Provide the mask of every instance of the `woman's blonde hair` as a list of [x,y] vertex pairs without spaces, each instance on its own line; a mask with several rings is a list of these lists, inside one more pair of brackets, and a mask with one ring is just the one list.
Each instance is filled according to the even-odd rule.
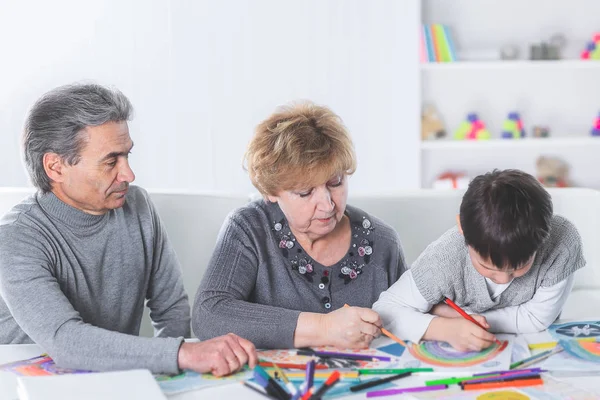
[[328,108],[308,101],[289,105],[283,107],[257,126],[254,136],[250,142],[245,157],[247,170],[254,186],[264,195],[275,195],[280,191],[307,188],[322,184],[337,174],[353,174],[356,168],[356,158],[352,142],[347,131],[340,118]]

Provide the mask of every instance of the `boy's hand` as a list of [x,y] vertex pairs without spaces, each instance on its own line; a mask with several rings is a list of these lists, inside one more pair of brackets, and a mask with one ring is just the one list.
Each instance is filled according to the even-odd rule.
[[[492,345],[496,339],[495,335],[481,328],[475,324],[463,318],[447,318],[439,317],[432,320],[423,338],[429,340],[434,340],[445,341],[458,351],[480,351]],[[484,317],[479,315],[472,315],[472,317],[485,327],[489,327]]]

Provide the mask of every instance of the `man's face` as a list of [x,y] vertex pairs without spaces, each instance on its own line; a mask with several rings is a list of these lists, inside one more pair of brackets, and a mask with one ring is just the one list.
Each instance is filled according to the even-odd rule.
[[64,202],[87,213],[99,215],[123,206],[129,184],[134,181],[135,176],[128,163],[128,156],[133,146],[129,133],[127,122],[108,122],[102,125],[87,128],[83,134],[88,136],[81,153],[79,162],[74,165],[62,164],[62,176],[60,182],[53,182],[53,193]]

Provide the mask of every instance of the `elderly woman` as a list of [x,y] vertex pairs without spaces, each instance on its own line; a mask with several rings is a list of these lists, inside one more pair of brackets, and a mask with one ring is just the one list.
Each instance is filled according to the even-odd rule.
[[221,230],[214,253],[196,296],[193,312],[193,328],[196,335],[203,340],[231,332],[251,340],[258,348],[284,348],[329,345],[341,348],[365,348],[379,334],[381,325],[379,315],[370,308],[382,292],[394,283],[406,269],[402,248],[397,234],[390,226],[361,210],[346,204],[348,192],[348,178],[355,171],[356,163],[352,142],[339,117],[327,108],[310,103],[303,103],[284,108],[274,114],[258,126],[246,154],[247,167],[251,181],[264,197],[235,211],[228,216]]

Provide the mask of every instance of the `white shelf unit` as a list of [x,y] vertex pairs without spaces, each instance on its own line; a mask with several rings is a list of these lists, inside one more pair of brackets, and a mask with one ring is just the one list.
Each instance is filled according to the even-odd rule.
[[[503,2],[460,0],[422,0],[422,24],[441,23],[449,26],[459,54],[461,50],[498,50],[507,44],[518,46],[521,60],[459,61],[452,63],[420,63],[422,104],[434,104],[442,117],[448,137],[435,141],[421,142],[421,187],[430,187],[437,176],[446,171],[462,171],[472,176],[498,168],[517,168],[536,174],[536,159],[542,155],[559,157],[570,165],[570,179],[574,185],[600,189],[600,138],[588,135],[600,107],[600,61],[578,59],[579,52],[600,28],[597,17],[600,13],[600,2],[593,0],[556,1],[551,8],[542,0],[507,0]],[[567,39],[562,60],[548,61],[532,61],[524,59],[528,56],[528,45],[546,40],[555,33],[562,33]],[[494,139],[483,141],[454,141],[453,133],[470,112],[476,112]],[[524,123],[527,139],[501,139],[502,124],[511,111],[519,112]],[[531,138],[532,127],[537,125],[549,126],[551,132],[549,138]]]
[[600,60],[584,60],[574,59],[572,60],[559,60],[537,61],[520,60],[510,61],[484,61],[442,62],[436,63],[432,62],[428,63],[421,63],[421,71],[441,71],[464,70],[483,70],[487,69],[492,70],[542,70],[547,69],[566,70],[595,69],[600,70]]
[[443,151],[450,150],[470,150],[495,149],[536,149],[543,150],[547,149],[552,150],[564,148],[592,148],[596,151],[600,151],[600,137],[571,137],[507,139],[475,140],[457,140],[447,139],[423,141],[420,149],[432,151],[439,150]]

